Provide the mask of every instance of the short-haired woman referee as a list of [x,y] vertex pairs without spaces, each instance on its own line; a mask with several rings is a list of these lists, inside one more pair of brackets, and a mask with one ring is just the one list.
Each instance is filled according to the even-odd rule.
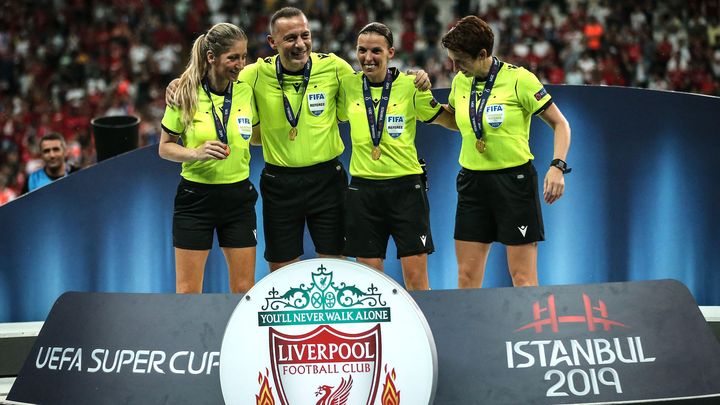
[[449,104],[455,111],[455,118],[462,135],[462,145],[459,160],[462,167],[457,179],[458,200],[456,213],[455,234],[459,284],[460,288],[481,287],[487,259],[492,242],[498,241],[506,245],[508,265],[514,286],[537,285],[537,242],[545,239],[537,185],[537,173],[532,163],[533,157],[529,145],[530,120],[536,114],[554,130],[554,157],[544,179],[543,195],[546,203],[551,204],[561,197],[564,191],[564,174],[570,171],[565,162],[570,143],[570,125],[536,76],[523,68],[503,62],[492,55],[494,36],[489,24],[474,15],[462,18],[441,40],[454,64],[457,74],[452,83]]

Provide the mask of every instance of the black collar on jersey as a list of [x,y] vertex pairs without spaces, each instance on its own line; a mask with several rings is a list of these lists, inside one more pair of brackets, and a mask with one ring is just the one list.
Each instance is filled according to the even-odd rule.
[[[292,71],[288,69],[285,68],[281,62],[282,73],[287,75],[294,76],[302,76],[304,72],[305,67],[302,68],[296,71]],[[280,61],[280,57],[278,54],[277,60]],[[310,58],[312,57],[308,56],[308,60],[312,59]]]
[[54,181],[63,177],[64,177],[74,171],[76,171],[72,169],[74,169],[69,163],[65,162],[65,168],[64,173],[56,177],[51,175],[47,170],[47,167],[44,167],[43,169],[45,173],[48,178]]
[[228,86],[227,84],[226,88],[221,91],[217,91],[210,86],[208,86],[209,90],[209,92],[215,95],[219,96],[223,96],[226,94],[228,87],[232,85],[233,81],[229,81]]
[[[399,76],[400,72],[396,67],[391,67],[387,70],[390,72],[388,73],[392,75],[392,80],[394,81]],[[383,87],[384,85],[384,78],[383,81],[376,83],[371,82],[368,80],[370,87]]]

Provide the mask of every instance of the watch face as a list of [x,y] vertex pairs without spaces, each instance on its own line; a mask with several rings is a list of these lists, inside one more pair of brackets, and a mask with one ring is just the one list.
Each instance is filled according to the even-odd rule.
[[567,169],[567,165],[563,160],[557,159],[555,159],[551,162],[551,166],[554,166],[558,168],[565,173]]

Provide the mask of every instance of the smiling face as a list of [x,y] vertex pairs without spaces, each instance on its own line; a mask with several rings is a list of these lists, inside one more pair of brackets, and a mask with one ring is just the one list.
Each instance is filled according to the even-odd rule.
[[312,42],[311,35],[307,19],[303,14],[285,18],[278,18],[273,25],[272,32],[268,37],[268,42],[271,47],[278,52],[283,67],[288,70],[293,71],[298,71],[302,69],[307,62],[312,48]]
[[488,57],[486,51],[482,50],[476,59],[471,57],[471,56],[464,52],[447,49],[448,57],[452,60],[454,69],[455,72],[459,72],[468,77],[485,77],[489,73],[490,63],[492,63],[492,59]]
[[211,83],[216,90],[221,90],[225,88],[230,81],[236,81],[239,73],[244,67],[246,63],[247,53],[247,40],[236,40],[228,51],[217,56],[210,51],[208,53],[208,61],[211,67],[210,74]]
[[393,58],[395,51],[394,47],[389,47],[388,43],[385,37],[377,33],[369,32],[358,35],[357,42],[356,55],[358,62],[361,66],[363,72],[371,82],[378,83],[384,80],[385,78],[389,60]]

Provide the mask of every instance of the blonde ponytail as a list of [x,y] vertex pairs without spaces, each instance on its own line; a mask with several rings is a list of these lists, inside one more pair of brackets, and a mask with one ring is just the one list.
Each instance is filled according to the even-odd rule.
[[207,60],[208,50],[218,57],[225,53],[239,40],[247,41],[247,36],[241,28],[229,23],[219,23],[210,28],[207,33],[200,35],[195,41],[192,48],[189,62],[179,81],[177,93],[178,104],[182,112],[182,123],[187,130],[191,125],[195,114],[197,110],[198,100],[197,92],[202,80],[207,74],[209,67]]
[[177,95],[178,104],[182,112],[182,122],[185,129],[189,128],[191,124],[197,108],[197,89],[206,73],[207,65],[205,58],[207,47],[204,45],[206,34],[202,34],[194,42],[188,64],[179,81]]

